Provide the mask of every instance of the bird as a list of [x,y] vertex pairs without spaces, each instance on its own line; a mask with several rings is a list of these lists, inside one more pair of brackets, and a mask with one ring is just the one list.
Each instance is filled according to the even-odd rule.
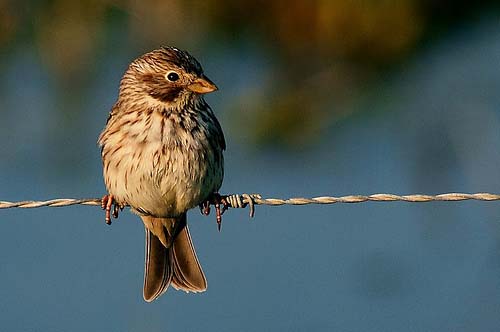
[[113,203],[115,208],[113,214],[117,217],[118,207],[130,206],[132,212],[138,215],[144,223],[146,239],[143,297],[148,302],[155,300],[171,286],[176,289],[195,293],[207,290],[207,281],[196,254],[189,231],[186,218],[187,211],[197,206],[204,207],[208,215],[211,200],[221,187],[224,174],[224,163],[223,152],[226,148],[225,138],[220,124],[211,108],[204,99],[204,95],[218,90],[217,86],[205,75],[199,62],[188,52],[177,48],[165,46],[142,55],[131,62],[121,80],[117,99],[109,114],[106,125],[98,140],[101,151],[104,181],[108,194],[103,197],[102,204],[107,211],[106,220],[110,224],[109,212]]

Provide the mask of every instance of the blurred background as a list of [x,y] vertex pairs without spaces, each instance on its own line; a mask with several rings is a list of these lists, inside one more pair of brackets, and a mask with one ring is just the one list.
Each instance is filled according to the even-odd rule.
[[[0,201],[76,197],[99,197],[104,194],[99,147],[95,143],[116,98],[120,77],[132,59],[164,44],[190,50],[221,90],[207,97],[227,134],[226,175],[221,193],[259,193],[266,197],[284,197],[386,193],[500,192],[500,6],[497,1],[406,0],[398,1],[183,1],[175,0],[115,1],[0,1]],[[142,300],[144,238],[142,222],[126,210],[112,226],[105,226],[103,212],[95,207],[76,207],[0,210],[0,329],[8,331],[388,331],[498,331],[500,324],[500,204],[493,202],[437,203],[390,203],[289,207],[258,207],[255,219],[249,219],[247,210],[232,210],[225,214],[221,233],[217,232],[214,216],[207,218],[192,210],[189,217],[192,236],[210,285],[206,293],[195,295],[172,290],[150,305]]]

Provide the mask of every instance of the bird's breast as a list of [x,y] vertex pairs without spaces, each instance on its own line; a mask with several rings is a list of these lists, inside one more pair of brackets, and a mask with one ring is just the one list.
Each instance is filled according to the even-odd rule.
[[114,137],[110,137],[103,147],[104,172],[106,183],[111,194],[140,211],[157,216],[175,216],[199,204],[211,193],[218,190],[222,182],[223,168],[222,149],[217,148],[215,136],[211,138],[210,123],[203,123],[202,118],[191,116],[161,112],[145,113],[139,120],[131,115],[124,116]]

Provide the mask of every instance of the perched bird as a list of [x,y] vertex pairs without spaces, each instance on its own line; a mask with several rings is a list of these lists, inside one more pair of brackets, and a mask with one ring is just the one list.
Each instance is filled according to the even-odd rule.
[[139,215],[145,226],[146,238],[145,271],[143,295],[147,302],[153,301],[165,292],[170,284],[175,288],[189,292],[201,292],[206,290],[207,282],[196,255],[186,222],[186,211],[206,202],[219,190],[223,179],[223,151],[225,147],[225,139],[220,125],[209,105],[204,100],[203,95],[217,90],[216,85],[205,76],[199,62],[187,52],[173,47],[163,47],[140,56],[130,64],[121,81],[118,98],[111,111],[105,128],[97,141],[102,148],[103,174],[108,193],[103,199],[103,204],[107,209],[107,223],[111,205],[120,206],[129,205],[132,211]]

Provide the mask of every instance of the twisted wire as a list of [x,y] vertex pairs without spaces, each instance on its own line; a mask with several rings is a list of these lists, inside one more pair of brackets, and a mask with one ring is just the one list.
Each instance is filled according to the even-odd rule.
[[[243,208],[249,205],[250,211],[250,215],[253,216],[255,209],[254,205],[266,205],[270,206],[293,205],[324,204],[349,203],[359,203],[371,201],[376,202],[393,202],[397,201],[410,202],[452,201],[476,200],[483,201],[495,201],[500,200],[500,194],[482,193],[444,193],[446,194],[432,195],[417,194],[407,195],[384,194],[362,195],[350,195],[337,197],[329,196],[324,196],[309,198],[304,198],[300,197],[283,199],[279,198],[263,198],[258,194],[238,194],[224,195],[228,207],[237,208]],[[96,198],[84,199],[70,199],[65,198],[42,201],[20,201],[16,202],[0,201],[0,209],[17,208],[61,207],[65,206],[78,205],[101,206],[101,199]]]

